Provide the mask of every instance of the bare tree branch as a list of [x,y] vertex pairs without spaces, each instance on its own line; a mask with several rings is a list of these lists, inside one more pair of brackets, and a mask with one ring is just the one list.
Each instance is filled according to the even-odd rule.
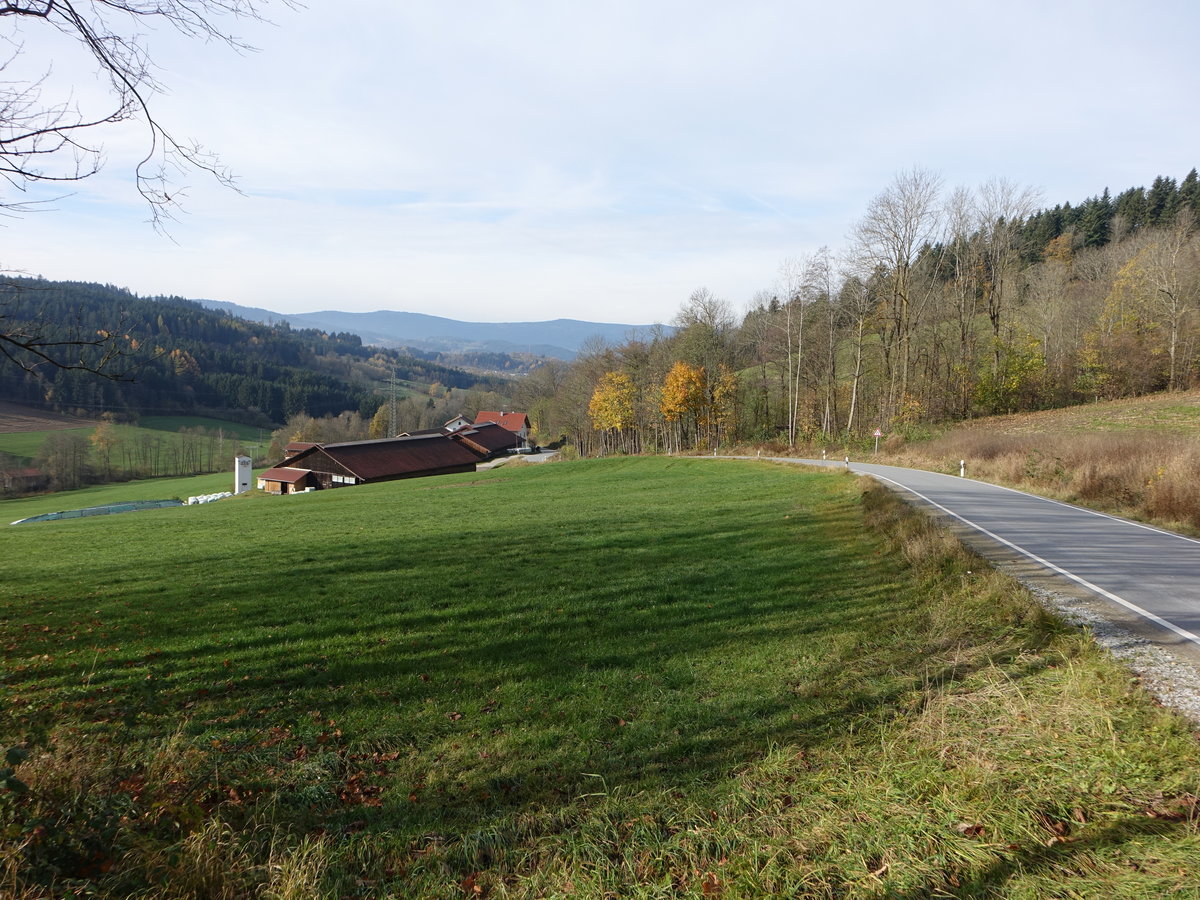
[[0,282],[0,358],[31,374],[44,367],[88,372],[110,380],[119,381],[132,380],[135,372],[149,360],[134,353],[134,345],[126,331],[126,322],[123,317],[107,329],[88,328],[80,322],[59,322],[44,309],[29,310],[20,302],[31,288],[14,282]]
[[[229,20],[264,20],[261,11],[267,3],[251,0],[0,0],[0,18],[44,24],[69,37],[96,62],[108,83],[109,105],[96,112],[84,112],[76,101],[45,98],[48,73],[35,80],[0,81],[0,176],[21,193],[34,183],[77,183],[97,173],[103,165],[103,147],[88,139],[104,126],[134,120],[141,121],[148,133],[146,154],[133,169],[136,187],[149,206],[152,224],[159,229],[179,210],[180,189],[174,184],[176,175],[199,170],[236,191],[232,175],[213,154],[196,142],[180,140],[154,113],[151,101],[163,88],[154,75],[153,64],[139,30],[141,21],[162,20],[187,37],[219,42],[239,52],[254,49],[222,26]],[[23,43],[17,43],[8,58],[0,61],[0,77],[30,52]],[[0,209],[19,210],[22,204],[0,197]],[[295,0],[273,0],[278,6],[295,7]]]
[[[83,181],[99,172],[105,160],[99,139],[105,126],[139,120],[148,133],[146,153],[134,167],[135,187],[148,204],[152,224],[159,232],[178,210],[183,191],[175,177],[197,169],[236,191],[230,172],[200,144],[181,140],[154,114],[151,101],[163,88],[156,78],[141,30],[152,20],[164,22],[186,37],[219,42],[239,52],[254,49],[224,28],[229,20],[264,20],[260,12],[270,0],[0,0],[0,20],[12,23],[11,33],[0,37],[11,48],[0,59],[0,179],[20,194],[36,184],[67,184]],[[108,324],[102,331],[56,320],[44,311],[32,310],[17,283],[0,283],[0,364],[11,364],[31,373],[43,367],[85,371],[114,380],[129,379],[139,365],[121,322]],[[33,52],[19,38],[17,23],[29,23],[31,28],[51,28],[72,40],[81,53],[95,62],[107,84],[108,99],[97,109],[84,110],[72,94],[66,99],[51,97],[52,59],[40,62],[41,77],[22,77]],[[0,194],[0,217],[23,214],[36,204]],[[296,7],[296,0],[272,0],[283,7]]]

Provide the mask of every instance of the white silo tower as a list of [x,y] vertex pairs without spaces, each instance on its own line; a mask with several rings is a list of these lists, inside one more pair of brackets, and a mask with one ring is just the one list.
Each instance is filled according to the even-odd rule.
[[252,472],[251,467],[252,461],[249,456],[240,455],[235,458],[235,480],[234,495],[251,490],[251,486]]

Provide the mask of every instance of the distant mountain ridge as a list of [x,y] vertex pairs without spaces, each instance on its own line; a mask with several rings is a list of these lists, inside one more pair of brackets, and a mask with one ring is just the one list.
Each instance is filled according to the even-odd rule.
[[[419,395],[435,383],[445,388],[486,391],[505,388],[503,364],[494,372],[466,371],[420,354],[366,346],[357,335],[249,321],[180,297],[139,297],[124,288],[84,282],[60,282],[12,276],[0,282],[0,310],[13,321],[43,323],[50,338],[41,345],[56,350],[55,340],[83,340],[85,346],[60,355],[68,365],[0,365],[0,396],[9,401],[84,417],[109,412],[121,417],[144,415],[203,415],[260,427],[274,427],[301,413],[318,418],[351,410],[370,418],[378,408],[391,376]],[[128,367],[128,377],[106,379],[68,364],[79,358],[84,366],[99,366],[105,352],[115,353],[117,364]],[[111,341],[94,348],[87,345],[90,335],[116,334]]]
[[598,337],[609,343],[622,343],[634,336],[648,334],[657,327],[563,319],[535,322],[509,322],[497,323],[469,322],[425,314],[384,310],[362,313],[331,310],[311,313],[280,313],[260,308],[246,307],[224,301],[197,300],[201,305],[249,320],[271,324],[286,322],[294,328],[311,328],[330,333],[351,333],[359,336],[364,343],[387,348],[411,347],[442,352],[481,350],[512,354],[521,353],[572,360],[589,340]]

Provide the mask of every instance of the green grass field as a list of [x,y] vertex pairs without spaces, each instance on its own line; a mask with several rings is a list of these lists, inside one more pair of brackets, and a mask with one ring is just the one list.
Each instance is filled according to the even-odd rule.
[[182,428],[191,428],[202,427],[210,431],[222,430],[227,435],[235,437],[248,444],[267,443],[271,439],[269,430],[207,417],[187,416],[144,416],[139,421],[139,426],[146,429],[171,432],[177,432]]
[[280,498],[253,494],[211,505],[3,529],[0,627],[6,662],[0,729],[26,793],[0,792],[0,890],[11,896],[200,897],[939,897],[1195,897],[1200,753],[1186,723],[1156,707],[1085,639],[1050,621],[1026,595],[885,494],[844,475],[747,462],[645,458],[526,466]]
[[69,491],[56,492],[17,499],[0,501],[0,524],[6,524],[19,519],[46,513],[140,500],[177,499],[185,500],[189,496],[233,490],[235,475],[231,472],[181,478],[162,478],[137,480],[114,485],[100,485]]
[[[115,430],[121,441],[132,444],[145,437],[160,439],[164,437],[164,432],[178,440],[178,429],[202,427],[210,432],[223,431],[228,441],[241,440],[244,450],[256,453],[270,442],[270,433],[261,429],[204,417],[176,416],[159,416],[155,417],[143,417],[138,426],[118,425]],[[78,434],[87,437],[95,431],[95,426],[76,428],[20,432],[0,433],[0,452],[16,457],[26,463],[32,463],[40,451],[47,437],[53,434]]]
[[16,457],[27,464],[31,463],[41,450],[43,444],[48,436],[55,433],[89,435],[94,429],[89,427],[64,429],[21,432],[0,433],[0,452]]

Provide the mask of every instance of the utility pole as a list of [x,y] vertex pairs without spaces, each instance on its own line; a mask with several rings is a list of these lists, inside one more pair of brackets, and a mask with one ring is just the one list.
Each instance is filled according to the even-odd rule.
[[390,390],[389,399],[389,411],[388,420],[389,424],[387,437],[394,437],[397,432],[398,407],[397,402],[397,390],[398,386],[395,367],[393,365],[389,385]]

